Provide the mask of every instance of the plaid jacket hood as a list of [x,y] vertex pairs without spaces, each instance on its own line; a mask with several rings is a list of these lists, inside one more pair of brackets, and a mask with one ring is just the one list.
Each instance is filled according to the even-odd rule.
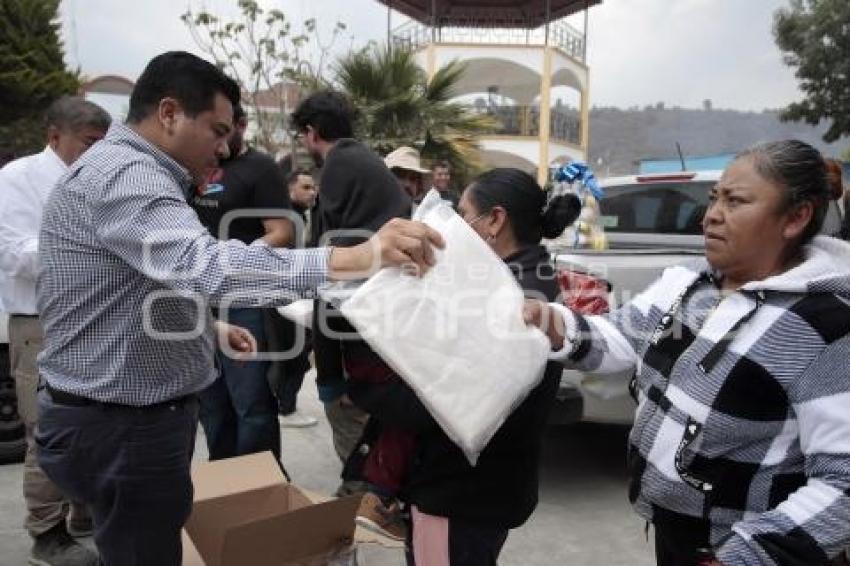
[[[787,272],[759,281],[748,283],[741,289],[749,291],[770,291],[786,293],[833,293],[846,299],[850,297],[850,243],[832,237],[820,236],[814,239],[812,243],[805,248],[805,261]],[[707,270],[707,262],[703,269]]]
[[603,317],[577,317],[579,327],[587,331],[572,360],[577,368],[603,374],[634,368],[638,409],[630,437],[629,460],[631,475],[630,498],[639,514],[651,521],[700,520],[721,561],[726,564],[822,564],[850,543],[850,322],[850,245],[832,238],[818,238],[807,248],[804,263],[780,275],[749,284],[730,296],[721,295],[706,261],[670,268],[644,292],[618,310]]

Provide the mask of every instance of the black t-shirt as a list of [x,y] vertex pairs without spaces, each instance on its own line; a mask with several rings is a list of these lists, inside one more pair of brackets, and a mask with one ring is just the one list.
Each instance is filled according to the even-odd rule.
[[[281,170],[271,157],[250,148],[241,155],[223,162],[208,178],[205,186],[197,188],[190,201],[202,224],[216,237],[221,237],[222,219],[228,212],[242,210],[250,214],[250,209],[290,209],[290,204],[288,192]],[[227,239],[236,239],[249,244],[266,234],[261,220],[276,217],[267,214],[253,217],[236,218],[228,227]]]

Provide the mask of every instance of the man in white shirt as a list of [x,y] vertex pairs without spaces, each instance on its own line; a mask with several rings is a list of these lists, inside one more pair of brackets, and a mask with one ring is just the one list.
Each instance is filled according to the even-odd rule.
[[52,104],[47,113],[47,147],[40,153],[14,160],[0,169],[0,273],[0,301],[9,315],[9,340],[12,375],[15,380],[19,413],[26,427],[27,447],[24,470],[23,490],[28,510],[25,526],[35,541],[31,552],[30,563],[44,565],[96,565],[99,561],[96,553],[74,541],[72,536],[85,536],[92,532],[91,520],[85,507],[69,503],[63,494],[43,472],[37,462],[33,434],[37,419],[37,388],[39,379],[36,358],[42,347],[43,336],[36,306],[35,287],[38,270],[38,238],[44,204],[59,179],[86,149],[104,136],[110,124],[110,116],[98,106],[79,97],[63,97]]

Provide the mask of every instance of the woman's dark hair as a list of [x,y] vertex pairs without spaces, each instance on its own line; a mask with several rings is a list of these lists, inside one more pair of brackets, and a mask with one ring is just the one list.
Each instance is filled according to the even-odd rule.
[[815,237],[822,227],[830,198],[830,193],[825,162],[819,151],[810,145],[798,140],[784,140],[757,145],[737,154],[736,159],[747,157],[753,159],[756,170],[762,177],[775,183],[785,190],[786,199],[783,211],[788,211],[806,202],[811,202],[813,209],[813,216],[803,233],[801,243],[805,244]]
[[240,103],[240,90],[236,82],[214,65],[190,53],[181,51],[172,51],[156,56],[148,63],[135,85],[131,93],[127,118],[128,123],[138,123],[154,112],[163,98],[172,97],[180,103],[188,117],[194,117],[203,112],[213,109],[215,95],[221,93],[235,106]]
[[342,93],[329,90],[314,92],[301,102],[291,116],[291,122],[294,129],[299,132],[305,132],[308,126],[312,127],[323,140],[330,142],[343,138],[353,137],[353,124],[356,114],[349,101]]
[[542,237],[554,238],[560,235],[568,225],[575,221],[581,211],[581,204],[575,195],[569,194],[556,196],[547,202],[547,196],[533,177],[526,172],[513,168],[496,168],[481,175],[469,186],[470,199],[481,214],[488,212],[498,205],[506,210],[514,235],[519,243],[530,245],[538,244]]

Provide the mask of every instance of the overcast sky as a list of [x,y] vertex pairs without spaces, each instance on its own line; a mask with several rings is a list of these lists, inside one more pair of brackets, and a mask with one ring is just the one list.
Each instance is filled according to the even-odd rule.
[[[790,0],[604,0],[603,4],[590,10],[588,61],[591,72],[591,104],[625,107],[665,102],[668,106],[700,107],[704,99],[711,99],[715,107],[754,110],[780,107],[800,97],[792,71],[784,65],[771,36],[772,15],[777,8],[788,4]],[[165,50],[182,49],[198,52],[179,16],[187,8],[188,0],[62,0],[61,13],[67,60],[86,75],[119,74],[134,80],[150,58]],[[386,39],[387,9],[372,0],[260,0],[263,6],[280,8],[293,22],[316,16],[325,32],[338,20],[349,25],[345,36],[337,42],[338,51],[360,46],[369,41]],[[221,14],[234,13],[236,0],[192,0],[192,4]],[[393,13],[393,26],[404,23],[405,17]],[[576,18],[576,25],[581,27],[583,18]]]

